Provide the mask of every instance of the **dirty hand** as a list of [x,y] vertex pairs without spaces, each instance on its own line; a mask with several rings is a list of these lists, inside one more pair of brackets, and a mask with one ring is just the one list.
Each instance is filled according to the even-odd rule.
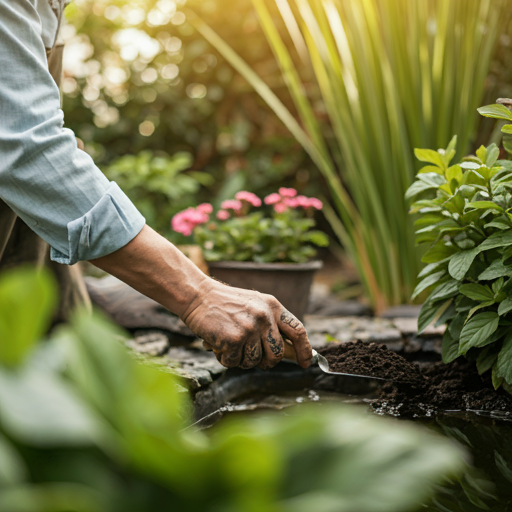
[[182,316],[183,320],[194,333],[203,338],[205,347],[212,350],[221,364],[227,367],[240,367],[246,369],[257,366],[263,369],[268,369],[274,366],[283,358],[285,350],[283,336],[293,344],[298,364],[304,368],[308,367],[312,358],[312,350],[303,324],[288,311],[272,296],[253,291],[231,287],[209,278],[203,283],[201,292]]

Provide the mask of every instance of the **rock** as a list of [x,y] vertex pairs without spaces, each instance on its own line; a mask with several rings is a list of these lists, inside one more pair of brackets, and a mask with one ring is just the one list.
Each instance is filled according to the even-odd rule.
[[173,347],[167,352],[166,357],[169,361],[171,367],[171,371],[185,379],[190,389],[195,390],[211,383],[215,377],[225,372],[227,369],[218,362],[214,354],[203,349],[190,348],[186,347]]
[[[418,331],[417,322],[417,318],[392,318],[392,324],[405,336],[416,335]],[[437,327],[431,325],[425,329],[419,336],[424,337],[431,337],[442,336],[446,328],[444,325]]]
[[169,350],[169,339],[164,333],[157,331],[153,331],[142,335],[136,336],[126,342],[127,346],[133,350],[139,353],[154,356],[160,356]]
[[357,301],[344,301],[336,299],[333,295],[326,296],[311,296],[308,306],[308,313],[317,315],[338,317],[349,316],[367,316],[371,315],[372,311],[370,307]]
[[383,318],[388,318],[386,319],[395,318],[417,318],[422,306],[416,305],[403,304],[405,305],[394,306],[389,308],[380,315]]
[[359,339],[365,341],[381,343],[400,342],[402,338],[401,332],[395,327],[390,320],[378,318],[360,317],[320,317],[311,315],[306,317],[305,324],[307,330],[310,337],[320,334],[326,339],[325,334],[341,342],[353,341]]

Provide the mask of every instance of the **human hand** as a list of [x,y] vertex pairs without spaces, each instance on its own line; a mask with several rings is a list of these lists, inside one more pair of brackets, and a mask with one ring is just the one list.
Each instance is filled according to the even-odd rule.
[[304,368],[308,367],[312,358],[312,350],[303,324],[281,305],[273,296],[253,291],[231,287],[208,278],[203,284],[200,293],[181,317],[190,329],[204,340],[205,347],[212,350],[221,364],[229,368],[238,366],[247,369],[257,366],[263,369],[268,369],[274,366],[283,358],[285,351],[283,336],[293,343],[298,364]]

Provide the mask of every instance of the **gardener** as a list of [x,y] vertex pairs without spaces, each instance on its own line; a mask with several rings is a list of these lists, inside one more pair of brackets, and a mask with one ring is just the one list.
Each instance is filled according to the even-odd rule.
[[272,296],[226,286],[206,276],[175,247],[145,224],[145,220],[116,184],[108,181],[86,153],[78,148],[76,139],[70,130],[64,128],[58,86],[61,70],[62,47],[56,43],[65,0],[0,0],[0,270],[25,262],[46,263],[48,247],[38,235],[51,246],[51,260],[60,282],[62,301],[74,304],[88,300],[79,272],[72,264],[85,260],[108,272],[177,314],[214,352],[223,366],[249,368],[256,366],[267,370],[281,360],[284,351],[282,335],[293,342],[299,364],[306,368],[313,356],[304,326]]

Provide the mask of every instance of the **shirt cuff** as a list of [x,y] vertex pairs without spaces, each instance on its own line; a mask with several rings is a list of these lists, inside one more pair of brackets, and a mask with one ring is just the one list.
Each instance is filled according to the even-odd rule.
[[111,253],[121,248],[131,241],[141,231],[145,224],[145,219],[115,182],[111,182],[104,194],[96,204],[83,216],[67,224],[68,234],[69,252],[66,254],[52,247],[51,252],[51,259],[58,263],[72,265],[79,261],[88,261]]

